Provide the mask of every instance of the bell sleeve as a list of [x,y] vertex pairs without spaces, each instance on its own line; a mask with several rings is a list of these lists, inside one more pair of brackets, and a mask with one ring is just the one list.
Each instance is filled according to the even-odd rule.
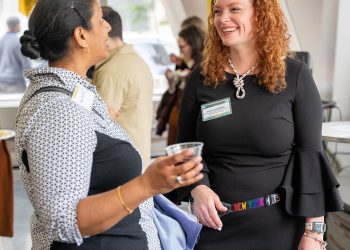
[[293,105],[294,133],[294,139],[293,152],[286,171],[282,185],[282,189],[285,193],[285,207],[287,212],[291,215],[297,216],[314,217],[323,216],[327,212],[343,210],[343,203],[337,189],[339,185],[330,167],[329,162],[324,153],[321,141],[322,117],[321,100],[315,84],[310,72],[305,64],[301,64],[297,78],[295,96]]

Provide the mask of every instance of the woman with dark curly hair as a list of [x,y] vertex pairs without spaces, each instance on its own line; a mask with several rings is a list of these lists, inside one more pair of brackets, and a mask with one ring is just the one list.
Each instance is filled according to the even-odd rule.
[[178,190],[179,199],[191,194],[193,201],[193,210],[199,221],[205,226],[196,249],[285,250],[300,249],[300,250],[324,248],[323,234],[327,228],[323,220],[326,212],[342,210],[343,205],[337,189],[339,185],[332,173],[322,148],[321,139],[321,101],[313,79],[306,65],[289,57],[289,42],[290,38],[282,11],[277,0],[212,0],[208,24],[208,30],[201,67],[194,70],[189,78],[182,98],[178,129],[178,142],[193,141],[204,141],[203,155],[204,165],[202,172],[205,178],[188,188],[182,188]]

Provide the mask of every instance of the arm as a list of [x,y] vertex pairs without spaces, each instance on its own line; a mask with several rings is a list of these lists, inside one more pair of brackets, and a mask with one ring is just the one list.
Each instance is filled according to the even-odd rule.
[[[299,244],[298,250],[318,249],[324,249],[320,247],[323,245],[324,234],[322,233],[318,233],[307,230],[306,230]],[[322,217],[310,217],[306,218],[306,222],[324,222],[324,216],[320,216]]]
[[[44,110],[37,112],[33,118],[37,121],[33,127],[29,129],[27,139],[27,149],[32,187],[28,192],[31,198],[40,227],[45,230],[51,239],[63,242],[82,244],[83,236],[91,236],[105,231],[128,214],[118,197],[116,189],[111,190],[97,195],[87,196],[89,186],[93,154],[96,144],[96,138],[90,115],[86,110],[77,108],[69,99],[64,100],[60,99],[48,102]],[[156,160],[142,176],[138,177],[123,185],[121,189],[121,194],[125,203],[129,208],[133,209],[146,199],[156,194],[167,192],[180,186],[175,180],[177,175],[181,175],[185,181],[182,185],[188,185],[202,178],[198,174],[202,168],[199,157],[176,167],[174,166],[192,153],[188,151],[172,157],[166,157]]]
[[76,207],[80,200],[87,196],[89,186],[93,152],[96,145],[96,136],[93,129],[90,127],[91,122],[83,108],[78,109],[68,98],[61,98],[55,97],[49,100],[43,109],[37,111],[33,116],[33,126],[28,127],[26,139],[26,148],[30,170],[31,189],[28,193],[31,199],[40,226],[46,233],[50,239],[68,243],[73,242],[82,243],[83,239],[78,227],[77,220]]
[[[202,171],[203,179],[196,183],[188,187],[182,188],[178,191],[180,197],[178,198],[182,199],[187,196],[190,191],[194,201],[194,212],[198,219],[203,224],[218,230],[222,229],[222,223],[217,214],[217,210],[226,211],[227,209],[222,205],[218,196],[210,187],[209,176],[209,170],[204,161],[203,162],[204,167]],[[177,142],[195,141],[198,140],[196,134],[197,119],[200,113],[200,105],[197,94],[198,88],[202,85],[199,67],[193,71],[188,80],[182,98],[178,124],[178,131]],[[202,153],[205,154],[205,149]]]
[[[293,114],[295,125],[295,147],[301,148],[305,150],[322,150],[321,138],[322,122],[322,116],[321,101],[314,81],[306,66],[303,63],[299,71],[295,96],[295,100],[293,106]],[[299,247],[299,249],[310,249],[313,247],[319,247],[319,243],[316,241],[308,237],[303,237]],[[306,217],[306,222],[324,222],[324,213],[314,217]],[[310,232],[306,232],[306,233],[314,236],[323,241],[323,234],[319,234]]]
[[[171,157],[163,157],[158,159],[148,167],[144,174],[126,183],[121,186],[121,198],[128,208],[133,210],[141,204],[145,200],[155,195],[168,192],[175,188],[181,187],[176,181],[176,176],[180,174],[184,181],[181,185],[189,185],[201,179],[202,175],[198,174],[202,168],[201,162],[201,157],[197,157],[181,165],[175,165],[191,155],[191,151],[185,151]],[[117,223],[128,214],[128,212],[117,195],[117,188],[104,193],[90,196],[88,196],[80,201],[77,208],[78,220],[79,227],[82,235],[94,235],[105,231]]]

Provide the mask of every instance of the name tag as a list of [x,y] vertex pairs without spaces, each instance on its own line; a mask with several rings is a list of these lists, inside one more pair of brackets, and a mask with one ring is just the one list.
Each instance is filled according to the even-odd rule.
[[76,84],[76,85],[73,92],[72,99],[73,101],[83,107],[89,111],[93,110],[92,109],[93,104],[95,96],[95,94],[91,91],[83,86],[79,84]]
[[216,101],[204,104],[201,105],[202,119],[204,122],[210,120],[218,118],[232,114],[232,112],[230,98],[225,98]]

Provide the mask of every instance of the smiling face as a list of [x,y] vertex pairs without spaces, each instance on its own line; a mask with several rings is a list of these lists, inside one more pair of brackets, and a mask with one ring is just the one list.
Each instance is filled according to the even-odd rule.
[[255,44],[254,37],[254,26],[253,22],[254,14],[254,8],[251,0],[216,0],[213,11],[214,11],[214,24],[218,34],[222,41],[225,46],[237,48],[241,46],[251,46]]

